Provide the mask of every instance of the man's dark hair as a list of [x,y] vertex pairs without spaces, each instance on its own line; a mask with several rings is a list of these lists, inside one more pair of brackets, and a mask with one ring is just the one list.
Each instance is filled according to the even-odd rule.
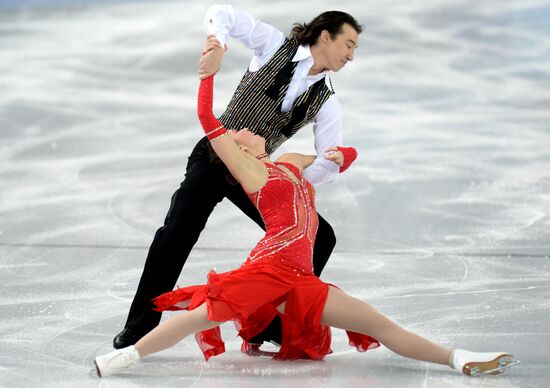
[[342,27],[345,23],[349,25],[359,34],[363,31],[363,26],[359,24],[355,18],[345,12],[337,11],[327,11],[317,16],[309,23],[295,23],[291,31],[291,36],[297,39],[300,45],[307,44],[314,45],[323,30],[326,30],[330,33],[331,39],[335,39],[338,34],[342,33]]

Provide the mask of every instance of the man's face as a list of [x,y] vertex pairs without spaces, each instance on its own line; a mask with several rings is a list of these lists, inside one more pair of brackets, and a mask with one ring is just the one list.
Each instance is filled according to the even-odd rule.
[[354,52],[357,47],[358,39],[358,34],[356,30],[348,24],[342,24],[342,32],[336,36],[334,40],[330,38],[330,34],[326,42],[326,56],[329,70],[336,72],[343,68],[347,63],[349,61],[353,60]]

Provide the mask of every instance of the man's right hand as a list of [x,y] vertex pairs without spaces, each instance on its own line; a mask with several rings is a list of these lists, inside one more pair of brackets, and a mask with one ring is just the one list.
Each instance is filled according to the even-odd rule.
[[225,50],[214,36],[209,36],[207,40],[203,50],[203,54],[200,59],[199,64],[199,68],[198,72],[200,80],[207,78],[212,75],[218,72],[222,61]]

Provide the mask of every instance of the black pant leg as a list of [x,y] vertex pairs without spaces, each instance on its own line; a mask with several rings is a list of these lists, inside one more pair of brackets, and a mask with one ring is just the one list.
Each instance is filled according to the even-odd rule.
[[173,195],[170,207],[163,226],[157,230],[150,248],[136,293],[130,309],[126,325],[137,332],[146,333],[158,325],[162,313],[154,312],[151,300],[163,293],[173,290],[185,262],[192,248],[198,239],[201,232],[204,228],[208,218],[214,208],[223,198],[227,183],[224,169],[219,166],[212,166],[204,141],[200,141],[189,158],[185,178],[180,187]]
[[322,217],[318,213],[319,224],[314,245],[313,254],[313,262],[314,272],[316,276],[320,276],[320,275],[326,264],[336,244],[336,239],[334,231],[330,224]]

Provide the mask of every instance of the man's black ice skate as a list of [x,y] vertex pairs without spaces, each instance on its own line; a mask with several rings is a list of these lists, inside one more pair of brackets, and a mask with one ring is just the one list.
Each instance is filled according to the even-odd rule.
[[136,330],[129,327],[125,327],[121,332],[114,337],[113,342],[113,347],[116,349],[121,349],[133,345],[143,337],[146,333],[141,332]]

